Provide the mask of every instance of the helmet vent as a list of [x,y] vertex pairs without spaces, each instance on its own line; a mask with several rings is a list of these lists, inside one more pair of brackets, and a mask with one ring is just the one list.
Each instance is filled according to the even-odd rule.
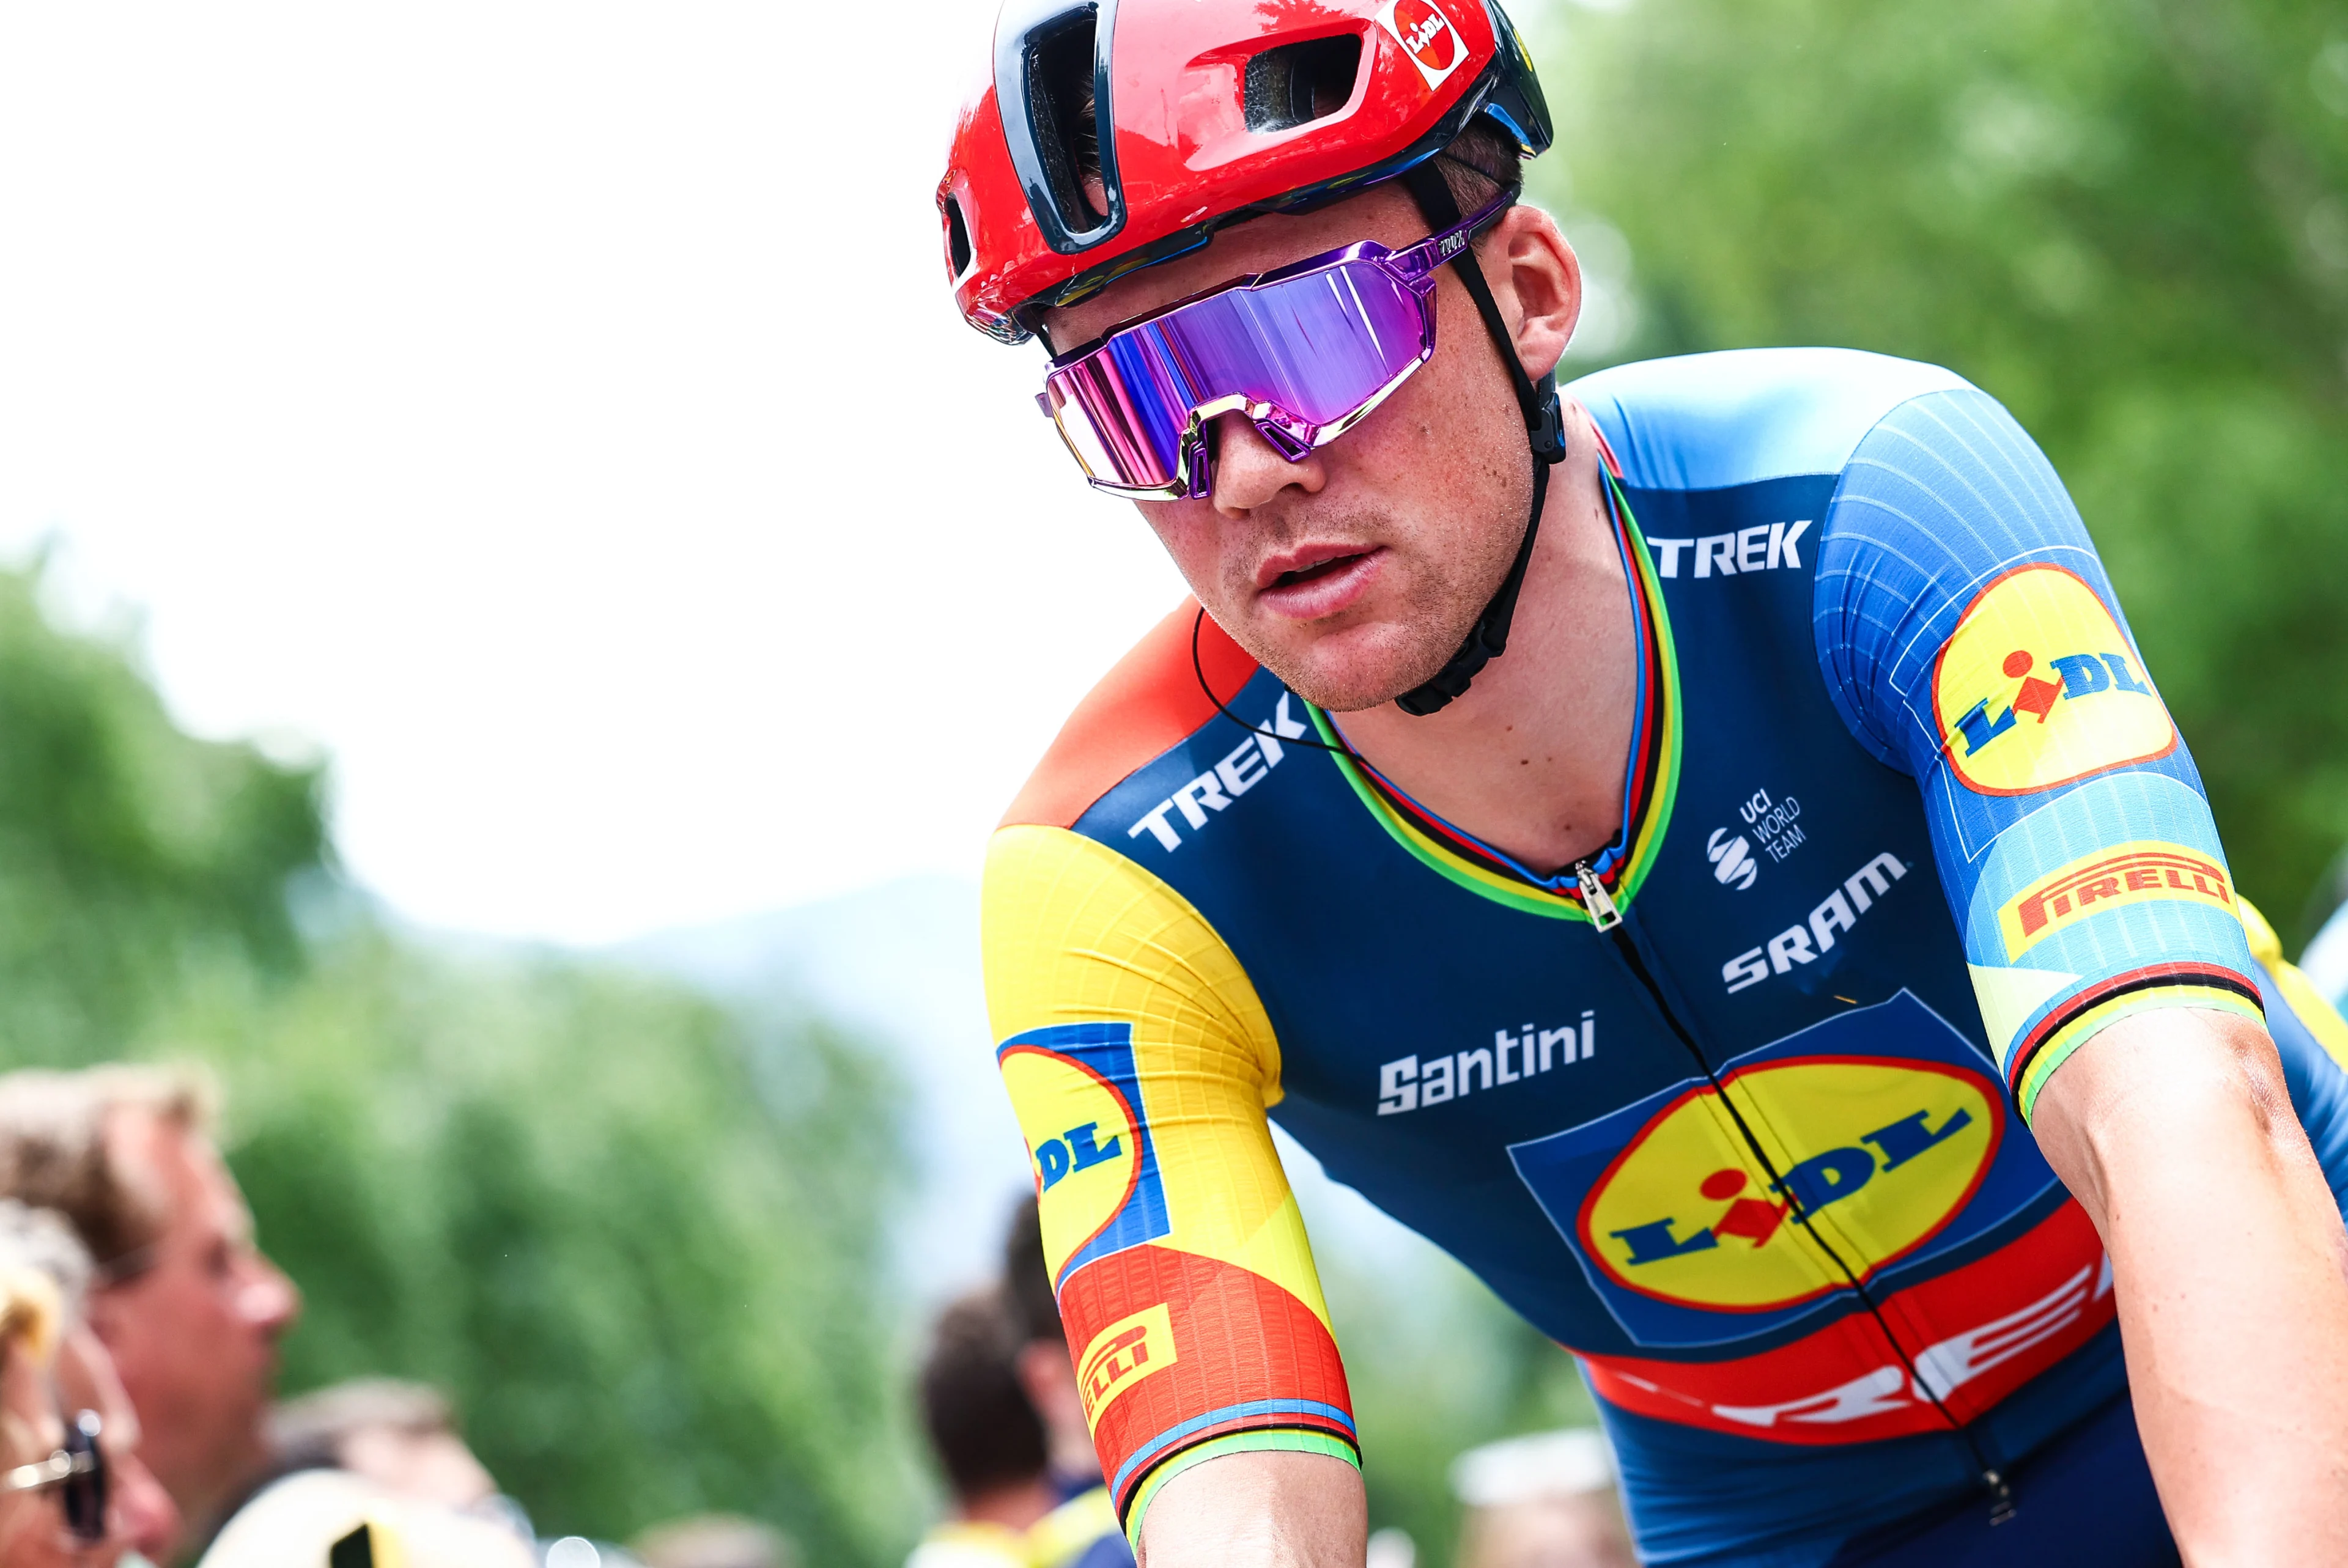
[[1253,56],[1247,62],[1244,82],[1244,114],[1248,130],[1260,133],[1285,130],[1337,114],[1353,97],[1363,54],[1360,36],[1343,34],[1282,46]]
[[949,196],[943,203],[950,275],[958,280],[967,272],[974,254],[959,199]]
[[1101,225],[1107,218],[1094,196],[1100,191],[1102,172],[1096,92],[1097,7],[1086,5],[1073,9],[1032,36],[1028,63],[1029,96],[1038,147],[1054,202],[1070,231],[1089,231]]

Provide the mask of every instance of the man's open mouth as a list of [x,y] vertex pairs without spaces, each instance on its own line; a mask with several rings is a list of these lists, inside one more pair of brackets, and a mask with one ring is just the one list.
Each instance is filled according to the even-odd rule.
[[1331,575],[1363,559],[1367,552],[1356,552],[1333,556],[1308,566],[1281,573],[1271,585],[1276,589],[1311,582]]

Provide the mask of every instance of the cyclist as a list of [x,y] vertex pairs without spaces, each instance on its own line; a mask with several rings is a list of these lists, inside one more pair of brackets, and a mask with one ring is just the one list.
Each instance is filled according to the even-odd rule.
[[1554,222],[1514,198],[1550,130],[1527,56],[1490,0],[1023,0],[998,21],[992,80],[962,115],[939,200],[958,304],[974,326],[1053,352],[1040,401],[1096,487],[1135,500],[1195,593],[1079,706],[994,839],[983,907],[990,1006],[1040,1194],[1044,1243],[1105,1475],[1129,1532],[1153,1564],[1360,1563],[1365,1514],[1347,1388],[1267,1114],[1344,1180],[1447,1248],[1580,1360],[1609,1428],[1642,1555],[1676,1563],[2348,1562],[2348,1245],[2333,1191],[2348,1187],[2347,1027],[2312,996],[2232,885],[2196,774],[2060,481],[2000,405],[1946,370],[1852,352],[1760,350],[1630,365],[1554,388],[1581,300],[1578,264]]

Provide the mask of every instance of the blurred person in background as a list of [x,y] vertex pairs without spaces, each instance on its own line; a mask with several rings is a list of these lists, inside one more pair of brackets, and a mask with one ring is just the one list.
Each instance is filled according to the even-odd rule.
[[1457,1561],[1460,1568],[1634,1568],[1636,1561],[1616,1491],[1612,1462],[1601,1433],[1592,1429],[1572,1429],[1503,1440],[1462,1454],[1451,1470],[1453,1491],[1468,1510]]
[[255,1245],[251,1214],[213,1141],[217,1098],[208,1080],[191,1070],[110,1065],[77,1072],[24,1071],[0,1078],[0,1194],[61,1214],[97,1264],[87,1320],[112,1358],[144,1431],[146,1458],[198,1539],[208,1534],[270,1459],[263,1425],[278,1361],[278,1343],[300,1314],[300,1293]]
[[[266,1422],[275,1459],[235,1509],[199,1568],[259,1568],[263,1563],[311,1562],[364,1522],[390,1542],[407,1568],[521,1568],[540,1557],[526,1513],[499,1492],[492,1478],[459,1435],[448,1399],[429,1386],[390,1378],[359,1378],[315,1390],[278,1405]],[[615,1559],[602,1559],[611,1568],[623,1568]]]
[[1102,1478],[1075,1365],[1076,1351],[1067,1341],[1044,1254],[1037,1201],[1029,1195],[1015,1208],[1005,1242],[1004,1285],[1006,1302],[1024,1339],[1014,1363],[1022,1388],[1045,1426],[1047,1450],[1047,1481],[1058,1499],[1049,1529],[1077,1549],[1070,1560],[1085,1568],[1130,1568],[1134,1559]]
[[798,1554],[781,1532],[759,1522],[736,1515],[707,1514],[678,1520],[644,1532],[631,1543],[631,1549],[647,1568],[798,1568]]
[[176,1507],[139,1457],[139,1425],[103,1347],[79,1320],[90,1273],[88,1256],[61,1218],[0,1199],[0,1568],[58,1568],[133,1563],[167,1550],[180,1530]]
[[953,1497],[949,1517],[929,1532],[908,1561],[908,1568],[1025,1568],[1030,1562],[1026,1535],[1058,1502],[1047,1475],[1047,1438],[1044,1424],[1021,1387],[1016,1366],[1021,1338],[1000,1290],[984,1288],[949,1303],[933,1326],[919,1373],[918,1396],[922,1425]]
[[459,1434],[448,1397],[427,1385],[388,1378],[358,1378],[333,1385],[283,1402],[270,1414],[267,1428],[282,1474],[306,1469],[337,1469],[367,1478],[405,1497],[461,1512],[504,1512],[496,1482]]

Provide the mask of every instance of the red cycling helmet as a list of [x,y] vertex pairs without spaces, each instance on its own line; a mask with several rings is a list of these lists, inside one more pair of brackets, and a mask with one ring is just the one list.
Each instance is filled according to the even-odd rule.
[[[1267,210],[1293,210],[1337,198],[1418,165],[1485,114],[1532,157],[1550,144],[1549,114],[1529,59],[1495,0],[1007,0],[996,24],[993,82],[962,110],[938,200],[958,305],[969,323],[1006,343],[1029,337],[1037,311],[1081,299],[1120,275],[1204,243],[1216,229]],[[1089,190],[1078,171],[1097,166],[1099,185]]]

